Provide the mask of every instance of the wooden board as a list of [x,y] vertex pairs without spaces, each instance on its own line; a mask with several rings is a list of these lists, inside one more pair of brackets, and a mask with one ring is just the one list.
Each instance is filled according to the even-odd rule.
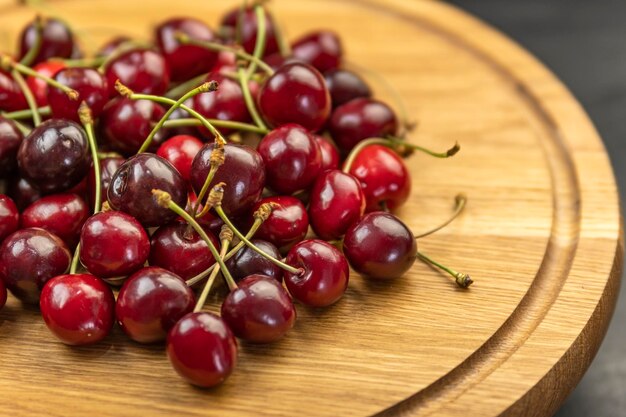
[[[427,416],[551,415],[581,378],[601,343],[613,310],[622,269],[623,247],[617,189],[606,153],[593,126],[577,102],[549,71],[515,44],[477,20],[445,4],[427,1],[386,0],[306,1],[275,0],[271,6],[291,38],[315,28],[332,28],[342,35],[349,61],[382,74],[400,93],[420,127],[410,140],[441,150],[458,139],[463,151],[452,160],[441,161],[417,154],[408,159],[414,179],[413,195],[399,214],[417,233],[441,221],[451,209],[453,196],[461,190],[470,197],[466,213],[443,232],[419,242],[423,251],[472,275],[476,284],[468,291],[457,290],[447,278],[419,263],[401,280],[373,284],[353,275],[346,298],[330,309],[314,311],[298,306],[299,320],[289,337],[274,346],[241,345],[240,366],[224,386],[206,391],[192,388],[174,374],[160,346],[142,346],[129,342],[118,329],[105,343],[89,348],[68,348],[50,336],[36,310],[25,310],[12,297],[0,316],[0,414],[15,416],[171,416],[272,416]],[[40,12],[61,15],[78,29],[88,50],[116,32],[147,37],[149,27],[172,14],[201,16],[215,26],[221,12],[237,3],[213,0],[172,1],[58,0],[36,7]],[[14,45],[17,32],[34,11],[0,0],[0,39],[4,50]],[[389,97],[385,89],[372,78],[378,96]]]

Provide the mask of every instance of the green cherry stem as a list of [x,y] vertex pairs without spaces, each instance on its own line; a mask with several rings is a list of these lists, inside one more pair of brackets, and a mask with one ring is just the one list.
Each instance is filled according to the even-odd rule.
[[415,239],[423,238],[432,234],[442,229],[448,225],[458,217],[463,211],[466,206],[467,201],[467,197],[463,194],[458,194],[455,198],[455,206],[454,211],[451,217],[443,223],[438,226],[418,235],[415,235]]
[[243,96],[248,110],[251,116],[255,123],[259,128],[267,131],[268,129],[263,120],[259,114],[257,110],[256,105],[252,97],[249,87],[249,76],[243,68],[239,68],[238,71],[239,80]]
[[78,111],[80,120],[86,132],[92,157],[95,181],[95,191],[94,214],[98,213],[101,209],[101,169],[99,161],[98,148],[94,132],[94,123],[91,110],[85,102],[82,102]]
[[[215,268],[211,272],[209,277],[194,308],[193,312],[197,312],[201,311],[206,302],[208,296],[215,280],[220,270],[220,264],[214,264]],[[220,235],[221,245],[220,254],[220,258],[224,261],[226,256],[233,237],[233,233],[227,226],[223,226]]]
[[40,115],[44,117],[51,115],[51,109],[48,105],[43,107],[40,107],[35,110],[29,109],[20,110],[12,112],[2,113],[2,117],[13,120],[18,119],[26,119],[34,117],[33,113],[37,112]]
[[225,142],[216,138],[215,145],[210,157],[210,168],[204,183],[200,191],[197,196],[196,202],[193,208],[192,213],[194,218],[201,217],[213,207],[214,203],[209,197],[202,211],[201,215],[197,217],[198,210],[219,168],[225,162]]
[[11,75],[15,81],[22,92],[32,114],[33,123],[35,127],[39,126],[41,123],[41,115],[39,114],[36,102],[32,92],[21,74],[17,70],[13,69],[11,72]]
[[177,99],[184,95],[187,92],[194,88],[200,86],[204,82],[208,75],[206,72],[193,78],[187,81],[183,82],[179,84],[175,87],[166,92],[165,97],[173,99]]
[[27,135],[31,132],[31,129],[23,124],[17,121],[18,120],[13,120],[14,123],[21,133],[26,136]]
[[456,284],[460,287],[465,289],[469,287],[473,282],[473,281],[468,274],[458,272],[439,263],[422,253],[418,252],[417,254],[419,259],[424,262],[438,268],[452,276],[455,280]]
[[51,58],[50,61],[59,62],[63,63],[66,67],[71,68],[83,67],[84,68],[98,68],[106,61],[107,57],[101,56],[103,57],[82,58],[74,59],[69,59]]
[[[241,131],[245,131],[264,135],[268,133],[269,129],[264,129],[255,125],[251,124],[227,120],[211,119],[206,120],[217,128],[226,128]],[[164,127],[166,128],[189,127],[198,126],[202,125],[201,120],[186,118],[181,119],[169,120],[165,122]]]
[[0,55],[0,68],[11,70],[15,70],[24,75],[30,76],[41,79],[51,86],[59,89],[66,93],[71,100],[76,100],[80,97],[78,92],[62,84],[57,81],[38,72],[28,67],[17,62],[14,62],[10,56],[6,55]]
[[80,254],[80,242],[76,247],[73,255],[69,272],[70,275],[76,274],[77,269],[78,269]]
[[20,61],[20,64],[27,66],[31,66],[37,56],[41,50],[43,42],[43,32],[44,26],[42,17],[40,15],[36,15],[34,23],[35,31],[35,42],[24,56]]
[[255,59],[250,61],[246,75],[249,77],[256,72],[258,64],[262,59],[266,46],[266,16],[264,8],[261,4],[256,4],[254,7],[254,11],[256,16],[257,26],[257,33],[255,46],[253,56]]
[[272,19],[272,25],[274,29],[274,32],[281,56],[285,58],[290,57],[292,52],[289,43],[284,35],[284,31],[282,26],[276,21],[271,17],[269,18]]

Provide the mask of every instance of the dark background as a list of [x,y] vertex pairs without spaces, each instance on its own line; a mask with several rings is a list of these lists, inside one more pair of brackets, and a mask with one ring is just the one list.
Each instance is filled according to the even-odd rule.
[[[569,87],[588,112],[600,133],[608,150],[620,188],[622,201],[626,200],[626,0],[449,0],[454,4],[470,12],[503,31],[537,56]],[[556,415],[560,417],[615,417],[626,416],[626,284],[623,285],[617,308],[607,335],[599,352],[586,375]]]

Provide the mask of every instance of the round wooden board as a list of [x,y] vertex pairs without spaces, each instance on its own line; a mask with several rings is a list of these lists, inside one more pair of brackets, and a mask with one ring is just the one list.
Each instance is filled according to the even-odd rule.
[[[448,217],[455,194],[462,191],[470,198],[465,214],[445,230],[420,242],[423,252],[471,274],[476,283],[469,291],[457,290],[449,279],[418,262],[404,278],[387,282],[368,282],[353,274],[346,297],[332,308],[314,311],[298,306],[299,320],[287,339],[271,347],[241,344],[239,368],[223,386],[213,390],[198,390],[186,384],[172,371],[161,346],[142,346],[129,342],[117,328],[105,343],[85,348],[68,348],[50,336],[37,311],[25,309],[12,297],[0,315],[0,370],[1,414],[15,416],[203,416],[207,415],[358,416],[437,416],[551,415],[581,378],[601,343],[614,307],[622,268],[623,248],[617,189],[608,159],[598,134],[577,102],[552,74],[526,52],[482,23],[449,6],[437,2],[394,0],[298,1],[276,0],[270,5],[291,39],[314,28],[332,28],[342,36],[349,61],[377,72],[397,88],[420,127],[409,140],[441,150],[458,140],[463,149],[455,159],[441,161],[417,153],[408,159],[414,182],[412,198],[398,213],[416,233]],[[42,3],[34,9],[66,18],[77,30],[89,50],[116,32],[146,37],[154,24],[173,14],[199,16],[215,26],[221,13],[237,3],[213,0],[172,1],[62,0]],[[0,38],[3,50],[14,46],[16,34],[34,11],[0,0]],[[389,98],[386,89],[371,79],[379,97]]]

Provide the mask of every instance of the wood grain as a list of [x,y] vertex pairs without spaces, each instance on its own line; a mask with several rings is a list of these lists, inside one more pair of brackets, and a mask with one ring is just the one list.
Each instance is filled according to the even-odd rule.
[[[275,0],[271,6],[291,38],[318,27],[334,28],[342,36],[349,61],[382,74],[400,93],[420,127],[410,140],[442,150],[458,139],[463,151],[452,160],[436,160],[417,154],[408,159],[414,182],[412,198],[398,213],[417,233],[442,220],[452,208],[453,195],[463,190],[470,200],[465,214],[444,231],[419,243],[423,251],[472,275],[477,283],[468,291],[457,290],[448,279],[419,263],[404,278],[391,282],[368,282],[353,274],[348,294],[338,305],[317,312],[298,306],[299,321],[288,338],[270,348],[241,344],[240,366],[230,380],[216,390],[202,391],[186,385],[172,372],[160,346],[140,346],[125,339],[119,330],[103,344],[88,348],[67,348],[50,337],[36,310],[26,310],[12,298],[0,315],[0,386],[2,415],[82,416],[189,415],[426,416],[551,415],[579,380],[597,351],[611,316],[621,275],[623,250],[616,186],[604,148],[591,123],[573,97],[543,66],[516,45],[482,23],[449,6],[437,2],[392,0],[300,1]],[[171,2],[160,0],[144,2],[58,0],[39,7],[41,12],[61,15],[76,27],[89,51],[117,31],[147,38],[152,25],[173,13]],[[8,49],[14,44],[16,33],[34,10],[0,4],[0,27]],[[221,12],[236,3],[198,0],[177,4],[176,14],[201,16],[215,26]],[[389,93],[371,77],[377,95],[389,100]],[[220,302],[215,295],[212,309]]]

